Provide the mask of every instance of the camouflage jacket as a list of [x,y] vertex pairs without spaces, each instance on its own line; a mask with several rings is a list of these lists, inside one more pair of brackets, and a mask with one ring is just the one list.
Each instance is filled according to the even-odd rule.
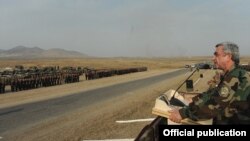
[[227,73],[222,77],[221,77],[219,85],[217,87],[209,89],[209,90],[193,98],[193,102],[179,111],[183,118],[190,118],[194,120],[213,118],[214,120],[214,124],[250,124],[250,109],[249,105],[250,101],[250,76],[246,71],[242,69],[234,66],[232,70]]

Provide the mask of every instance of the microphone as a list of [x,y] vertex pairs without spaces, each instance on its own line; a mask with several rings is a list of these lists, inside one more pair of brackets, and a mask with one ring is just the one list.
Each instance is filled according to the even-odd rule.
[[169,104],[174,103],[175,103],[176,106],[181,106],[181,107],[185,106],[185,104],[179,100],[175,98],[175,95],[178,90],[184,85],[182,84],[185,84],[186,81],[192,76],[193,76],[193,74],[197,71],[199,71],[199,68],[195,67],[195,71],[194,69],[193,72],[185,79],[186,80],[182,82],[184,83],[181,83],[181,85],[176,89],[169,102],[171,103]]

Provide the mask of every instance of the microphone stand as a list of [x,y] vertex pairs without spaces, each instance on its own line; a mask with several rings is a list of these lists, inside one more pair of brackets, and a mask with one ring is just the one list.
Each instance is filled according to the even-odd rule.
[[194,73],[199,70],[196,66],[195,69],[185,80],[184,82],[183,80],[183,82],[175,91],[169,102],[173,100],[177,91],[183,86],[183,83],[184,85],[186,81],[192,76],[193,76]]

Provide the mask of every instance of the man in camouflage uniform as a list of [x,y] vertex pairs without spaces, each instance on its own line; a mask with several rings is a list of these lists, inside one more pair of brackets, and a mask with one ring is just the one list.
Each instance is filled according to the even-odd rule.
[[189,118],[195,120],[203,119],[207,119],[214,118],[214,124],[250,124],[250,109],[249,105],[250,101],[250,77],[248,73],[244,70],[238,67],[239,63],[239,50],[237,45],[233,43],[228,42],[224,42],[216,45],[216,49],[213,60],[217,68],[222,70],[223,73],[217,86],[211,88],[206,92],[193,98],[190,102],[189,106],[184,107],[178,111],[177,109],[170,111],[170,115],[169,119],[176,122],[181,122],[181,120],[185,118]]

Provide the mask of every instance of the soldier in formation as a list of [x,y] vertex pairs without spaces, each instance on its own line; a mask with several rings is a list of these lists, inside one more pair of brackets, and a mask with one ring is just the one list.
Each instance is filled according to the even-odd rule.
[[34,70],[22,70],[22,72],[19,70],[13,72],[13,74],[7,76],[0,76],[0,93],[5,93],[5,87],[6,85],[10,85],[11,91],[13,92],[31,89],[42,87],[46,87],[50,86],[59,85],[63,83],[68,83],[79,82],[79,80],[81,73],[75,70],[70,70],[64,71],[53,69],[50,68],[52,67],[49,67],[39,70],[38,69]]
[[0,77],[0,94],[5,93],[5,78],[4,77]]

